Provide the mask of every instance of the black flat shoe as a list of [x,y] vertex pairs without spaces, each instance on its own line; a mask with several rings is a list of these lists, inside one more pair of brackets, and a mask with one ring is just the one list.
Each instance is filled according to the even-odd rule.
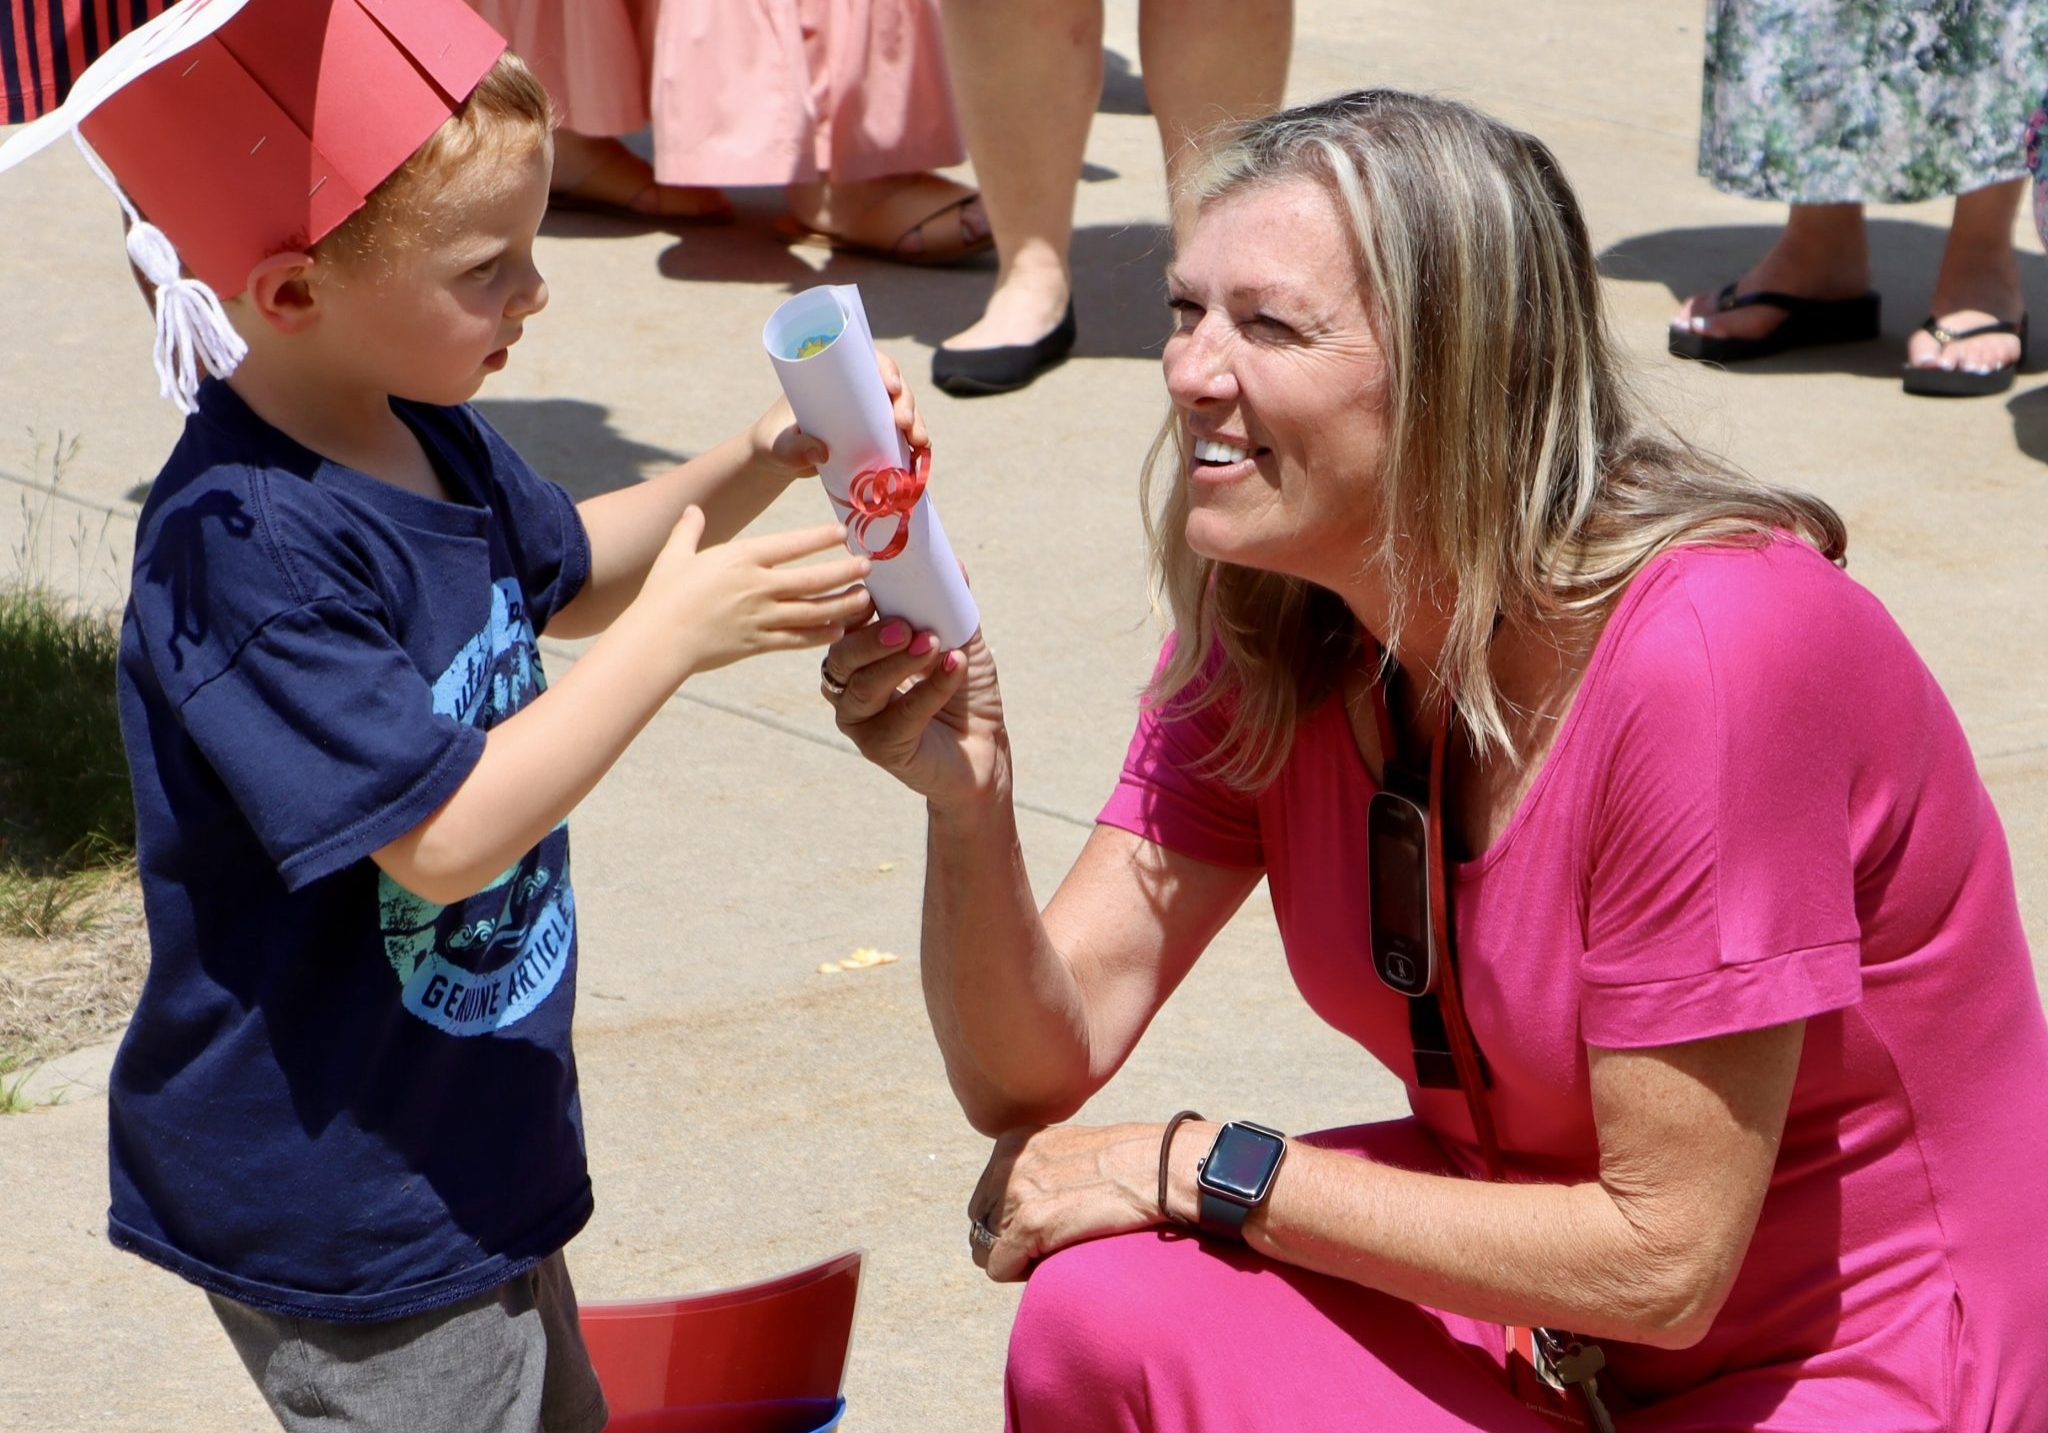
[[1771,291],[1737,295],[1735,282],[1730,282],[1717,295],[1714,312],[1724,313],[1756,305],[1780,309],[1786,316],[1768,333],[1752,338],[1716,336],[1679,328],[1669,330],[1669,351],[1677,357],[1726,365],[1753,360],[1800,348],[1868,340],[1879,336],[1881,298],[1874,290],[1848,299],[1818,300]]
[[1025,387],[1042,374],[1066,360],[1075,344],[1077,329],[1071,300],[1060,323],[1050,332],[1033,343],[971,350],[935,349],[932,362],[933,386],[954,396],[981,396],[1009,392]]
[[1985,372],[1917,366],[1909,363],[1902,367],[1902,385],[1905,393],[1922,396],[1969,397],[1996,395],[2010,388],[2027,355],[2028,325],[2026,314],[2016,321],[1990,323],[1959,332],[1948,330],[1932,315],[1920,326],[1944,346],[1966,339],[1997,334],[2013,334],[2020,339],[2020,354],[2013,362]]

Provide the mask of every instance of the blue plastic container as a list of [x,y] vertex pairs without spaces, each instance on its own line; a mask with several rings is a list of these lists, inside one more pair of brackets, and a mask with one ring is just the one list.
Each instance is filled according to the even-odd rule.
[[607,1427],[607,1433],[742,1433],[831,1433],[839,1427],[845,1410],[844,1397],[833,1400],[795,1400],[641,1411],[614,1417]]

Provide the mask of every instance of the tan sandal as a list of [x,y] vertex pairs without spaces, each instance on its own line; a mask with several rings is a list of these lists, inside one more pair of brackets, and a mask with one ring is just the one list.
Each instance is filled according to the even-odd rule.
[[994,247],[984,219],[983,232],[974,234],[967,223],[967,207],[979,202],[978,190],[934,174],[917,174],[851,218],[839,231],[830,232],[810,226],[790,215],[777,222],[776,229],[793,243],[861,254],[904,264],[937,266],[958,263]]
[[647,162],[622,145],[617,146],[572,186],[550,190],[550,207],[671,223],[722,225],[734,222],[735,210],[724,194],[716,188],[659,184]]

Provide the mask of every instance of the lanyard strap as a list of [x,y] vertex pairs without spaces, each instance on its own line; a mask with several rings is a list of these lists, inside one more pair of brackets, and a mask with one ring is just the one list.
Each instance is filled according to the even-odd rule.
[[1372,691],[1386,788],[1426,806],[1426,839],[1433,844],[1427,866],[1429,917],[1439,958],[1439,979],[1434,992],[1409,999],[1410,1024],[1418,1084],[1426,1088],[1461,1088],[1489,1180],[1498,1180],[1503,1172],[1498,1141],[1485,1095],[1489,1077],[1465,1014],[1457,972],[1448,879],[1451,851],[1444,811],[1445,760],[1456,708],[1448,705],[1439,721],[1433,722],[1428,742],[1426,773],[1419,773],[1403,759],[1391,715],[1387,680],[1375,680]]
[[1430,739],[1428,794],[1428,839],[1434,843],[1438,859],[1428,862],[1430,919],[1441,953],[1441,973],[1437,995],[1454,1063],[1489,1180],[1499,1180],[1503,1174],[1498,1141],[1487,1100],[1485,1072],[1464,1011],[1457,969],[1448,886],[1450,846],[1443,802],[1446,746],[1456,715],[1454,706],[1436,726]]
[[[1429,918],[1438,953],[1439,978],[1433,992],[1408,999],[1419,1083],[1446,1088],[1451,1081],[1441,1079],[1442,1049],[1446,1043],[1457,1086],[1462,1090],[1488,1180],[1498,1182],[1504,1174],[1497,1134],[1486,1097],[1488,1073],[1466,1017],[1458,977],[1449,886],[1451,847],[1445,811],[1445,758],[1457,711],[1448,703],[1429,733],[1426,777],[1401,760],[1384,681],[1374,681],[1374,698],[1386,788],[1426,807],[1425,839],[1434,846],[1427,863]],[[1506,1329],[1511,1380],[1525,1405],[1547,1414],[1560,1413],[1570,1426],[1613,1433],[1614,1423],[1597,1387],[1597,1374],[1606,1359],[1597,1346],[1555,1329],[1526,1329]],[[1562,1410],[1550,1401],[1561,1398]]]

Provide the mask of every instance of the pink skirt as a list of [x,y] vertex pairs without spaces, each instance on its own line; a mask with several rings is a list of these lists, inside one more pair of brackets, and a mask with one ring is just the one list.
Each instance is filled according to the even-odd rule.
[[965,154],[952,101],[934,0],[471,0],[534,69],[558,104],[565,128],[590,135],[626,134],[652,124],[657,177],[664,183],[687,185],[765,185],[830,178],[853,181],[955,165]]
[[473,7],[506,38],[512,50],[528,63],[553,98],[562,127],[581,134],[605,136],[636,132],[650,123],[647,83],[656,37],[659,0],[469,0]]

